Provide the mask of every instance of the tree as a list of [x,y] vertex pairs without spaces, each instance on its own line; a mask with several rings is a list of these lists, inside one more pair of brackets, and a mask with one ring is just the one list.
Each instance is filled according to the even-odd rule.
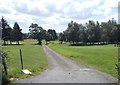
[[116,34],[117,30],[115,26],[117,24],[115,20],[113,19],[111,20],[110,20],[107,22],[102,22],[101,25],[101,32],[102,30],[101,39],[102,42],[110,43],[114,43],[116,40],[117,32]]
[[118,43],[119,39],[118,41],[118,34],[119,36],[118,32],[119,32],[117,28],[113,28],[111,31],[111,33],[110,42],[114,43]]
[[115,20],[113,19],[111,20],[110,20],[107,22],[102,22],[101,25],[98,21],[96,22],[92,20],[88,20],[90,21],[84,26],[82,24],[78,24],[78,23],[71,21],[72,22],[68,23],[68,26],[66,30],[61,33],[59,37],[59,41],[63,41],[63,39],[64,35],[66,40],[64,41],[70,42],[72,44],[78,44],[76,43],[80,44],[79,43],[87,44],[91,43],[89,44],[94,44],[98,43],[100,44],[101,42],[106,43],[104,42],[109,43],[118,43],[120,40],[120,35],[119,37],[120,31],[120,29],[116,28],[116,24],[117,24]]
[[37,35],[38,43],[39,44],[41,45],[42,43],[42,39],[45,39],[46,35],[46,29],[45,31],[42,27],[40,31]]
[[22,41],[23,39],[23,35],[21,31],[23,30],[21,29],[20,28],[17,22],[15,22],[14,25],[13,30],[11,32],[11,41],[16,41],[16,45],[17,43],[19,46],[19,41]]
[[47,41],[48,42],[52,40],[52,35],[47,32],[46,31],[45,40],[47,45]]
[[50,29],[49,28],[48,33],[51,34],[52,38],[52,40],[56,40],[57,39],[57,35],[55,30]]
[[59,38],[58,38],[61,44],[62,44],[63,41],[66,41],[65,34],[64,33],[60,33],[59,36]]
[[86,24],[87,26],[88,39],[88,41],[91,45],[91,43],[94,44],[95,40],[95,22],[91,20],[88,21],[90,22]]
[[120,44],[120,24],[114,25],[118,28],[114,29],[114,34],[115,44],[118,45]]
[[6,45],[6,41],[10,40],[10,33],[12,29],[8,24],[6,20],[2,17],[1,21],[2,29],[2,38],[4,41],[4,45]]
[[101,34],[101,28],[99,22],[97,21],[95,26],[94,33],[94,38],[95,38],[94,42],[100,42]]
[[81,42],[83,42],[83,44],[86,44],[88,40],[88,36],[86,27],[81,24],[79,25],[80,27],[79,33],[80,31],[79,40]]
[[79,30],[79,24],[75,22],[71,21],[72,22],[68,23],[68,26],[66,31],[65,32],[66,37],[67,41],[72,42],[72,44],[75,44],[76,41],[76,43],[79,42],[79,33],[80,35]]
[[89,19],[89,23],[86,24],[87,26],[88,40],[88,41],[91,45],[91,42],[93,44],[97,42],[100,42],[101,36],[101,30],[100,25],[98,21],[95,23],[94,21],[90,20]]
[[29,28],[31,29],[29,29],[30,33],[29,34],[31,35],[28,35],[32,37],[30,38],[37,39],[38,40],[38,44],[42,45],[40,44],[42,44],[42,39],[45,39],[46,35],[46,30],[45,30],[40,26],[37,25],[39,24],[34,24],[32,23]]
[[37,36],[38,38],[38,34],[42,28],[43,27],[39,27],[38,24],[34,23],[36,24],[33,23],[29,26],[30,30],[29,28],[30,34],[30,36],[34,39],[38,39]]

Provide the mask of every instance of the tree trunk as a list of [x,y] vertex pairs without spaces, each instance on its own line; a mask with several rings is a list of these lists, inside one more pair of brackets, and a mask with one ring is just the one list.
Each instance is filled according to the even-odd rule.
[[72,41],[73,43],[74,45],[74,41]]
[[46,46],[48,44],[46,40]]
[[7,44],[8,46],[8,42],[7,40]]
[[10,45],[12,45],[12,41],[10,39]]
[[18,40],[18,44],[19,46],[19,42]]
[[4,45],[6,45],[5,39],[4,41]]

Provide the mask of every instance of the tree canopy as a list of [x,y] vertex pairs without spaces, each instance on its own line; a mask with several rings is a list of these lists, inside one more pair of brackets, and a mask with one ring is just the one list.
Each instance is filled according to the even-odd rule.
[[[14,40],[15,42],[16,40],[17,44],[19,44],[19,41],[23,40],[23,35],[21,31],[22,29],[21,30],[17,22],[14,23],[13,29],[9,26],[8,22],[3,18],[5,17],[2,17],[1,21],[0,21],[2,29],[2,40],[4,41],[4,45],[8,44],[8,41],[10,41],[11,45]],[[6,44],[6,42],[7,42],[7,43]]]
[[57,38],[57,35],[55,30],[50,29],[47,31],[37,24],[35,23],[33,23],[29,26],[30,30],[29,28],[30,33],[29,34],[29,38],[36,39],[38,40],[38,44],[42,45],[41,44],[43,39],[45,39],[46,43],[49,41],[54,40],[58,39]]
[[88,20],[90,21],[88,22],[84,25],[80,24],[77,23],[72,21],[69,23],[68,24],[67,29],[62,33],[60,33],[59,37],[59,41],[66,41],[71,43],[72,44],[78,44],[83,43],[81,44],[86,44],[90,43],[88,44],[103,43],[113,43],[120,42],[120,39],[118,42],[119,29],[114,25],[117,25],[117,22],[113,19],[111,20],[110,20],[107,22],[102,22],[100,24],[97,20],[96,22],[92,20]]
[[14,25],[13,30],[11,32],[11,41],[16,41],[19,45],[19,41],[22,41],[23,39],[23,35],[21,31],[23,30],[21,29],[20,28],[17,22],[15,22]]

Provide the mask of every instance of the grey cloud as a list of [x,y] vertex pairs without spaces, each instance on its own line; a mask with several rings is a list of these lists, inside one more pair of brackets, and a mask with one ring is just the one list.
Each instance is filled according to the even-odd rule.
[[[58,14],[60,18],[69,19],[85,19],[90,17],[91,15],[91,10],[87,9],[79,10],[81,11],[76,10],[76,7],[75,9],[72,3],[72,2],[69,2],[65,3],[59,10],[55,10],[54,8],[54,12]],[[48,7],[51,11],[52,9],[53,8],[55,7],[53,5],[49,5]],[[66,13],[63,11],[66,7],[68,10],[68,12]],[[79,3],[79,2],[78,1],[78,3]],[[50,7],[49,8],[49,6],[50,6]],[[89,11],[88,12],[88,10],[89,10]]]
[[100,0],[99,6],[103,5],[105,2],[105,0]]
[[111,7],[111,14],[114,14],[118,13],[118,7]]
[[[29,28],[27,27],[32,23],[36,23],[40,25],[41,26],[45,26],[47,28],[54,28],[59,31],[67,26],[67,25],[70,21],[71,20],[84,20],[91,19],[89,18],[95,19],[95,18],[99,20],[104,18],[106,16],[102,15],[101,15],[97,18],[98,17],[94,15],[91,13],[95,10],[97,10],[97,8],[99,9],[99,7],[103,5],[105,2],[104,0],[100,0],[100,4],[99,2],[98,6],[95,6],[97,5],[88,8],[84,8],[79,10],[76,8],[75,9],[73,5],[76,5],[71,3],[74,3],[74,1],[72,2],[67,2],[63,4],[60,8],[61,9],[57,9],[55,4],[49,3],[45,4],[45,9],[47,10],[46,12],[43,10],[36,7],[29,9],[28,8],[27,4],[25,3],[21,3],[17,2],[17,1],[13,3],[13,7],[11,7],[17,11],[16,13],[18,12],[23,13],[29,15],[31,15],[30,20],[29,20],[27,24],[27,22],[23,22],[19,21],[18,24],[20,23],[20,25],[24,32],[24,30],[27,30],[27,32]],[[53,18],[57,18],[56,19],[58,22],[58,24],[52,23],[50,23],[54,21],[50,20],[52,21],[48,23],[47,21],[49,16],[50,17],[53,16]],[[117,8],[112,8],[111,13],[112,14],[114,14],[116,12]],[[82,0],[75,0],[75,2],[81,3],[84,1]],[[69,11],[67,13],[63,11],[66,8],[68,8]],[[59,15],[57,17],[54,17],[54,13],[55,14]],[[100,10],[100,11],[104,12],[104,10]],[[0,11],[1,13],[3,10],[1,12],[1,8]],[[11,22],[13,22],[12,20]],[[6,11],[7,13],[7,10]]]
[[48,11],[51,12],[56,12],[57,10],[55,4],[51,4],[53,3],[49,4],[48,4],[45,6]]
[[28,9],[27,4],[25,3],[15,1],[11,3],[13,4],[12,8],[19,12],[23,13],[27,13]]
[[28,7],[26,3],[22,3],[21,1],[21,3],[16,1],[17,2],[13,2],[14,5],[11,7],[14,9],[18,12],[31,15],[35,16],[46,17],[50,16],[52,14],[48,12],[49,13],[45,13],[44,10],[40,10],[39,8],[35,7],[31,9],[28,9]]
[[72,18],[79,19],[87,19],[91,17],[92,16],[91,12],[92,14],[93,8],[86,8],[84,9],[79,11],[75,11],[77,12],[71,16]]
[[47,12],[46,14],[43,10],[41,10],[36,7],[37,8],[30,9],[28,12],[28,14],[37,16],[42,17],[47,17],[51,16],[51,13]]
[[61,21],[59,22],[61,26],[62,25],[66,25],[67,27],[68,22],[71,22],[66,20],[65,21]]
[[[75,10],[78,8],[76,8],[71,4],[73,3],[69,3],[67,7],[69,8],[69,12],[65,14],[66,13],[62,12],[61,11],[60,16],[67,19],[71,18],[72,19],[81,20],[79,19],[83,20],[88,19],[94,16],[95,16],[97,15],[93,15],[92,12],[96,9],[100,7],[100,6],[104,4],[104,0],[100,0],[99,4],[88,8],[84,8],[79,10]],[[78,3],[81,3],[82,1],[77,0]],[[99,11],[104,11],[102,10],[101,10]]]
[[64,14],[63,10],[71,4],[71,2],[68,2],[64,3],[58,10],[55,4],[51,3],[47,3],[46,6],[45,6],[48,11],[51,15],[54,15],[55,13],[60,14],[64,15],[62,14]]
[[94,9],[94,7],[89,8],[85,8],[81,10],[76,10],[76,8],[70,6],[69,11],[68,13],[63,15],[61,13],[61,17],[62,16],[65,18],[69,18],[78,20],[81,19],[87,19],[91,17],[92,16],[92,12]]
[[0,9],[0,13],[10,14],[11,12],[9,9],[1,7]]
[[[33,23],[35,22],[40,25],[40,24],[48,24],[46,23],[46,19],[41,17],[32,17],[32,19],[34,22],[31,22]],[[36,22],[37,21],[37,22]]]

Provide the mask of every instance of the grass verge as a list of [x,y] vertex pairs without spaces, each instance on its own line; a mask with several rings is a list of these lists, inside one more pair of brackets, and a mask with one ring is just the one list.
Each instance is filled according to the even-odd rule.
[[21,72],[22,68],[21,70],[20,58],[19,49],[22,49],[23,59],[24,69],[27,69],[31,71],[33,76],[34,75],[35,75],[43,71],[47,68],[47,58],[42,48],[42,46],[35,44],[38,42],[35,40],[27,40],[23,41],[21,45],[11,45],[3,46],[3,50],[7,52],[8,56],[7,62],[8,68],[9,77],[11,78],[15,78],[16,79],[29,77],[31,75],[26,75]]
[[80,63],[88,66],[99,70],[110,74],[115,77],[117,77],[117,73],[115,67],[116,69],[115,65],[117,62],[117,47],[115,47],[112,45],[108,45],[96,46],[98,45],[94,46],[69,46],[67,42],[67,44],[60,44],[57,42],[53,44],[49,44],[49,47],[56,51],[57,52],[63,55],[64,56],[68,57]]

